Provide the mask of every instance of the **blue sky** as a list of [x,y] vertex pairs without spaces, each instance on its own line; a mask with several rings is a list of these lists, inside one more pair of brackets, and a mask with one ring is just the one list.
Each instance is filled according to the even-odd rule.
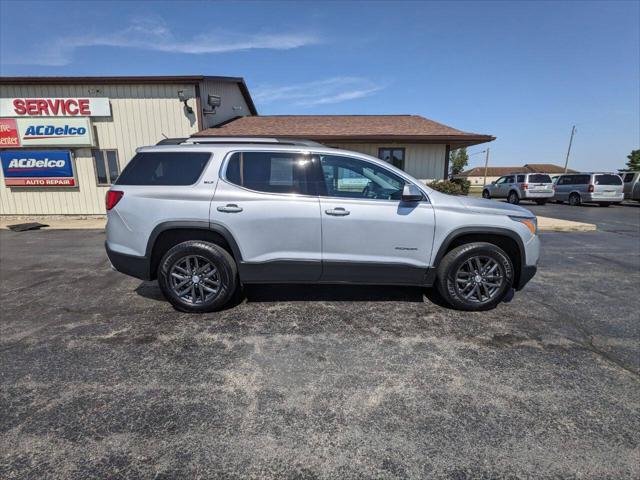
[[[463,130],[494,135],[499,138],[490,144],[492,165],[520,165],[524,163],[564,163],[571,125],[578,125],[570,165],[578,169],[612,170],[622,167],[629,151],[640,146],[640,1],[612,2],[352,2],[117,2],[37,2],[0,0],[0,74],[5,75],[125,75],[196,74],[244,76],[261,114],[418,114]],[[471,165],[481,164],[483,155],[473,155]],[[481,151],[485,146],[475,146],[469,152]]]

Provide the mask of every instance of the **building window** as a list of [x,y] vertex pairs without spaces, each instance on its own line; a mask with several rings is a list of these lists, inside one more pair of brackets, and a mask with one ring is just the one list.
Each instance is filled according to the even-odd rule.
[[109,186],[115,182],[120,173],[117,150],[93,150],[92,152],[97,182],[97,186]]
[[383,160],[388,162],[400,169],[404,170],[405,152],[405,148],[379,148],[378,157]]

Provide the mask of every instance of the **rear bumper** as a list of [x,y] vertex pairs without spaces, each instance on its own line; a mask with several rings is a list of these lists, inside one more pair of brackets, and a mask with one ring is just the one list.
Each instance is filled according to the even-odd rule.
[[553,197],[554,196],[554,192],[553,191],[543,192],[534,192],[526,190],[522,192],[522,197],[520,198],[527,199],[549,199]]
[[535,275],[537,271],[537,266],[531,266],[527,265],[522,268],[519,279],[517,283],[514,287],[517,290],[521,290]]
[[590,203],[609,202],[621,202],[625,199],[623,194],[615,195],[601,195],[590,193],[582,194],[582,201]]
[[114,269],[120,272],[130,276],[144,280],[150,280],[150,263],[148,258],[120,253],[110,249],[107,243],[105,241],[105,247],[107,255]]

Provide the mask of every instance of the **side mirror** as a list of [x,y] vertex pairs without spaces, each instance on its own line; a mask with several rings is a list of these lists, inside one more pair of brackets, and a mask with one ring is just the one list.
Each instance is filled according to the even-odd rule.
[[415,185],[411,184],[404,184],[403,191],[401,200],[404,202],[418,202],[424,199],[424,195]]

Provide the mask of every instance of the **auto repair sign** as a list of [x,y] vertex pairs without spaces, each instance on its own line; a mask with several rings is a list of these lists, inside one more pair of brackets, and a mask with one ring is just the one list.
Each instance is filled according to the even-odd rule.
[[16,119],[20,141],[20,144],[24,147],[33,146],[62,146],[87,147],[93,145],[93,138],[90,120],[87,118],[20,118]]
[[75,186],[75,181],[72,160],[70,151],[39,151],[17,150],[1,150],[0,157],[6,186],[63,187]]
[[0,116],[5,117],[27,117],[31,116],[50,117],[73,117],[110,116],[111,112],[109,98],[72,97],[74,98],[64,97],[62,98],[0,98]]

